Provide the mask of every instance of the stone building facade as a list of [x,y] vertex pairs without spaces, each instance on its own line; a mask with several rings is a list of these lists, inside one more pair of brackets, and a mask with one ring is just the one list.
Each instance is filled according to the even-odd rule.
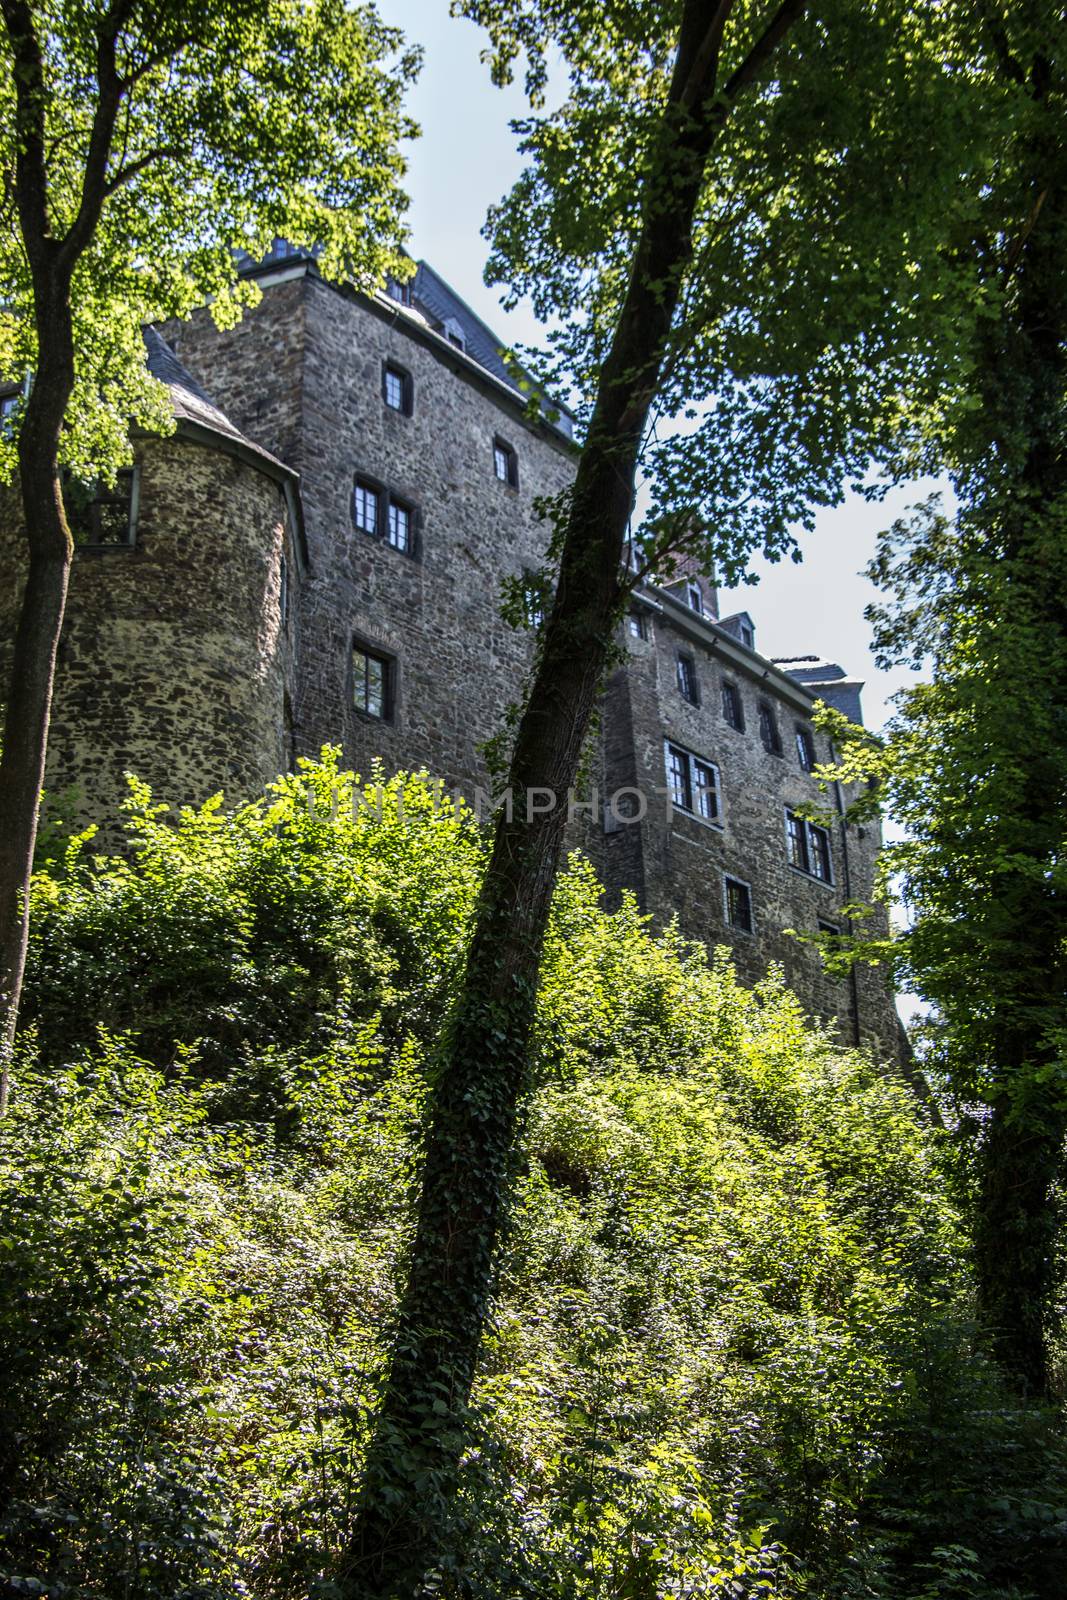
[[[297,757],[337,743],[355,770],[417,768],[468,792],[487,781],[482,747],[521,692],[534,634],[501,618],[504,587],[527,593],[533,621],[548,535],[534,503],[569,486],[575,459],[566,413],[533,416],[490,331],[424,262],[410,285],[373,296],[322,281],[311,260],[281,245],[254,271],[263,298],[234,330],[219,333],[206,312],[148,335],[150,366],[169,385],[178,427],[172,439],[138,439],[125,535],[87,541],[77,554],[57,686],[48,785],[78,785],[84,815],[107,817],[131,768],[171,802],[199,801],[218,789],[242,799]],[[896,1057],[899,1025],[885,980],[866,968],[842,982],[828,978],[815,951],[789,932],[848,931],[846,905],[870,893],[878,831],[810,823],[796,812],[806,801],[827,807],[810,768],[831,754],[810,720],[818,696],[859,717],[858,685],[831,662],[777,662],[760,655],[749,615],[719,619],[714,586],[691,571],[665,587],[643,587],[625,624],[625,656],[605,687],[594,761],[600,811],[578,831],[612,902],[628,890],[659,925],[676,916],[686,935],[730,948],[743,979],[752,982],[778,961],[807,1009],[835,1023],[844,1038]],[[9,639],[18,586],[18,548],[11,514],[0,524],[0,627]]]

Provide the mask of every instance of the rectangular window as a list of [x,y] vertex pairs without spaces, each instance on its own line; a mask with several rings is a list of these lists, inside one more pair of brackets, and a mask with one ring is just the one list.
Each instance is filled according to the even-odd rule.
[[135,469],[124,469],[117,472],[115,484],[109,487],[99,482],[85,484],[64,473],[63,496],[65,511],[73,542],[81,546],[120,546],[133,544]]
[[776,717],[773,709],[768,702],[760,700],[759,705],[759,724],[760,738],[764,747],[769,753],[780,756],[782,752],[782,745]]
[[728,725],[740,732],[744,732],[744,719],[742,703],[739,689],[734,683],[724,679],[721,686],[722,700],[722,714]]
[[673,805],[706,821],[720,823],[722,814],[721,787],[719,769],[715,764],[697,756],[683,748],[665,741],[665,757],[668,788]]
[[814,743],[811,731],[805,726],[797,724],[795,730],[797,756],[799,764],[804,771],[811,772],[815,764],[815,754]]
[[832,854],[830,836],[827,830],[799,816],[796,812],[787,808],[785,813],[788,857],[791,866],[827,884],[833,884]]
[[725,913],[727,925],[749,934],[753,933],[752,895],[750,887],[747,883],[728,876],[724,876]]
[[388,509],[388,542],[391,547],[406,553],[411,553],[413,540],[412,535],[413,518],[411,508],[403,503],[390,497]]
[[386,363],[383,367],[383,397],[387,406],[403,415],[411,416],[413,408],[413,381],[410,374],[404,369],[391,363]]
[[678,689],[684,699],[690,703],[695,705],[699,704],[699,695],[695,664],[693,658],[680,652],[677,657],[676,669]]
[[355,644],[352,651],[353,696],[355,707],[368,715],[383,720],[388,720],[391,714],[393,664],[389,658],[371,652]]
[[817,926],[819,933],[823,935],[835,938],[839,936],[840,931],[837,924],[822,919],[818,919]]
[[9,437],[13,430],[13,424],[21,407],[23,397],[20,390],[0,396],[0,436]]
[[832,881],[832,859],[829,833],[826,830],[814,824],[808,823],[809,849],[812,875],[828,884]]
[[787,842],[789,861],[792,866],[804,872],[809,872],[809,860],[806,822],[788,809],[786,815]]
[[687,603],[692,610],[699,614],[703,615],[703,604],[701,590],[697,583],[691,582],[686,585]]
[[688,752],[668,743],[667,748],[667,769],[668,785],[674,805],[686,810],[692,810]]
[[712,764],[693,758],[692,765],[693,788],[695,797],[697,814],[710,821],[718,820],[720,812],[718,778],[718,769]]
[[516,451],[505,441],[496,437],[493,446],[493,454],[494,472],[497,479],[513,488],[518,487],[518,472]]
[[640,609],[634,608],[628,613],[628,632],[632,637],[644,640],[649,637],[649,627],[647,613]]
[[380,491],[357,477],[353,493],[353,520],[356,528],[372,535],[377,535],[379,531],[380,503]]

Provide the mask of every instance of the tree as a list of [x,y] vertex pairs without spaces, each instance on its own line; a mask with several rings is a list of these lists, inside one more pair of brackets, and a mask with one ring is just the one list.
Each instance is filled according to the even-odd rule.
[[[974,108],[942,60],[942,7],[787,0],[775,7],[735,0],[688,0],[677,6],[510,0],[469,0],[457,8],[489,27],[495,75],[502,80],[525,48],[534,103],[544,88],[548,48],[559,47],[570,70],[570,93],[561,110],[521,125],[532,165],[491,219],[492,270],[557,322],[549,380],[567,378],[577,394],[585,432],[573,487],[552,509],[558,578],[507,772],[516,810],[499,818],[457,1001],[441,1049],[408,1275],[342,1590],[346,1595],[413,1596],[447,1551],[448,1506],[470,1430],[467,1408],[513,1176],[544,927],[561,852],[566,805],[618,619],[637,576],[688,550],[736,580],[754,544],[780,555],[817,504],[837,500],[847,476],[861,474],[873,444],[899,431],[902,396],[927,397],[926,349],[947,348],[953,265],[938,252],[943,217],[971,204],[961,177]],[[638,464],[646,476],[651,510],[638,528],[631,526]],[[697,424],[656,437],[658,415]],[[551,810],[522,805],[535,788],[556,798]]]
[[208,297],[219,320],[235,317],[253,295],[236,280],[236,251],[262,252],[276,233],[320,250],[321,270],[373,281],[400,265],[400,136],[410,130],[400,105],[418,60],[368,7],[351,8],[342,0],[159,0],[0,0],[0,151],[7,227],[0,243],[0,380],[28,380],[26,399],[12,436],[0,440],[0,475],[17,470],[28,549],[28,568],[7,690],[0,783],[0,1106],[5,1100],[26,947],[28,886],[43,776],[52,685],[72,555],[61,477],[106,478],[129,455],[128,422],[165,433],[172,427],[159,386],[145,372],[141,325],[187,312]]
[[957,248],[969,265],[974,301],[984,313],[960,329],[970,349],[970,378],[949,400],[931,440],[950,470],[959,508],[952,518],[930,503],[884,535],[872,574],[892,599],[872,612],[881,660],[931,666],[931,680],[905,693],[880,745],[841,725],[844,775],[878,779],[878,800],[908,831],[886,854],[886,873],[898,875],[911,923],[893,951],[902,975],[939,1013],[937,1060],[957,1104],[960,1132],[974,1144],[974,1238],[980,1312],[995,1353],[1023,1391],[1041,1395],[1048,1383],[1048,1339],[1055,1320],[1055,1196],[1067,1128],[1067,887],[1063,850],[1067,827],[1067,127],[1067,31],[1061,9],[1032,0],[997,19],[987,10],[979,69],[1004,133],[979,225]]

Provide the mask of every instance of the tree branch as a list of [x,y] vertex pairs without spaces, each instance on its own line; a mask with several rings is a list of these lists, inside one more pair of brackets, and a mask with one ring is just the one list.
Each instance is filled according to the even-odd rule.
[[764,32],[752,47],[748,55],[728,81],[723,90],[723,99],[730,103],[736,100],[741,91],[751,83],[769,60],[778,45],[805,11],[808,0],[783,0]]
[[107,174],[116,120],[124,89],[116,64],[117,36],[129,8],[129,0],[114,0],[99,28],[97,54],[97,98],[86,157],[78,211],[61,244],[61,257],[69,269],[91,242],[106,194]]
[[700,96],[710,68],[717,59],[725,26],[736,0],[720,0],[711,19],[705,37],[695,53],[687,79],[677,98],[677,103],[683,107],[688,107]]
[[109,197],[119,189],[131,181],[141,172],[158,160],[168,157],[178,157],[184,153],[180,146],[159,146],[151,149],[141,156],[119,169],[106,183],[104,189],[104,198]]

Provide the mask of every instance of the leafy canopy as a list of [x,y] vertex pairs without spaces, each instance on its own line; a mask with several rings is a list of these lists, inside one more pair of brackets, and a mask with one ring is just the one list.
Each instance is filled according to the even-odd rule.
[[[232,320],[257,297],[253,284],[237,279],[235,251],[261,256],[276,234],[320,252],[320,269],[370,283],[405,267],[397,255],[403,238],[400,139],[414,132],[401,101],[418,68],[419,55],[379,19],[372,5],[335,0],[163,0],[38,0],[29,8],[44,67],[48,221],[53,239],[64,238],[79,212],[100,85],[101,36],[115,30],[115,64],[123,93],[104,179],[106,196],[95,235],[76,267],[71,294],[74,309],[77,379],[62,442],[62,461],[85,478],[127,459],[129,422],[163,432],[172,427],[162,388],[145,372],[141,325],[186,313],[208,299],[219,322]],[[21,383],[36,366],[36,351],[30,275],[14,214],[15,69],[9,32],[0,28],[0,168],[5,178],[0,254],[0,381]],[[10,436],[0,439],[0,477],[15,469]]]
[[[742,0],[727,9],[718,76],[727,114],[708,165],[682,297],[641,467],[650,500],[634,542],[651,565],[682,542],[737,582],[754,547],[776,558],[792,547],[795,524],[808,526],[815,506],[837,502],[849,477],[864,477],[871,456],[918,443],[930,411],[961,386],[967,369],[959,322],[972,316],[977,293],[945,241],[966,234],[978,208],[1000,110],[978,83],[972,59],[973,18],[934,0],[816,0],[793,25],[762,73],[734,97],[735,77],[775,8]],[[506,82],[523,52],[534,113],[517,125],[530,165],[489,218],[490,279],[506,284],[511,301],[527,295],[548,327],[547,381],[568,390],[583,420],[589,418],[597,372],[619,316],[640,223],[640,184],[656,178],[657,143],[682,7],[629,0],[563,5],[554,0],[458,0],[453,8],[488,28],[494,76]],[[569,77],[560,104],[545,110],[558,52]]]

